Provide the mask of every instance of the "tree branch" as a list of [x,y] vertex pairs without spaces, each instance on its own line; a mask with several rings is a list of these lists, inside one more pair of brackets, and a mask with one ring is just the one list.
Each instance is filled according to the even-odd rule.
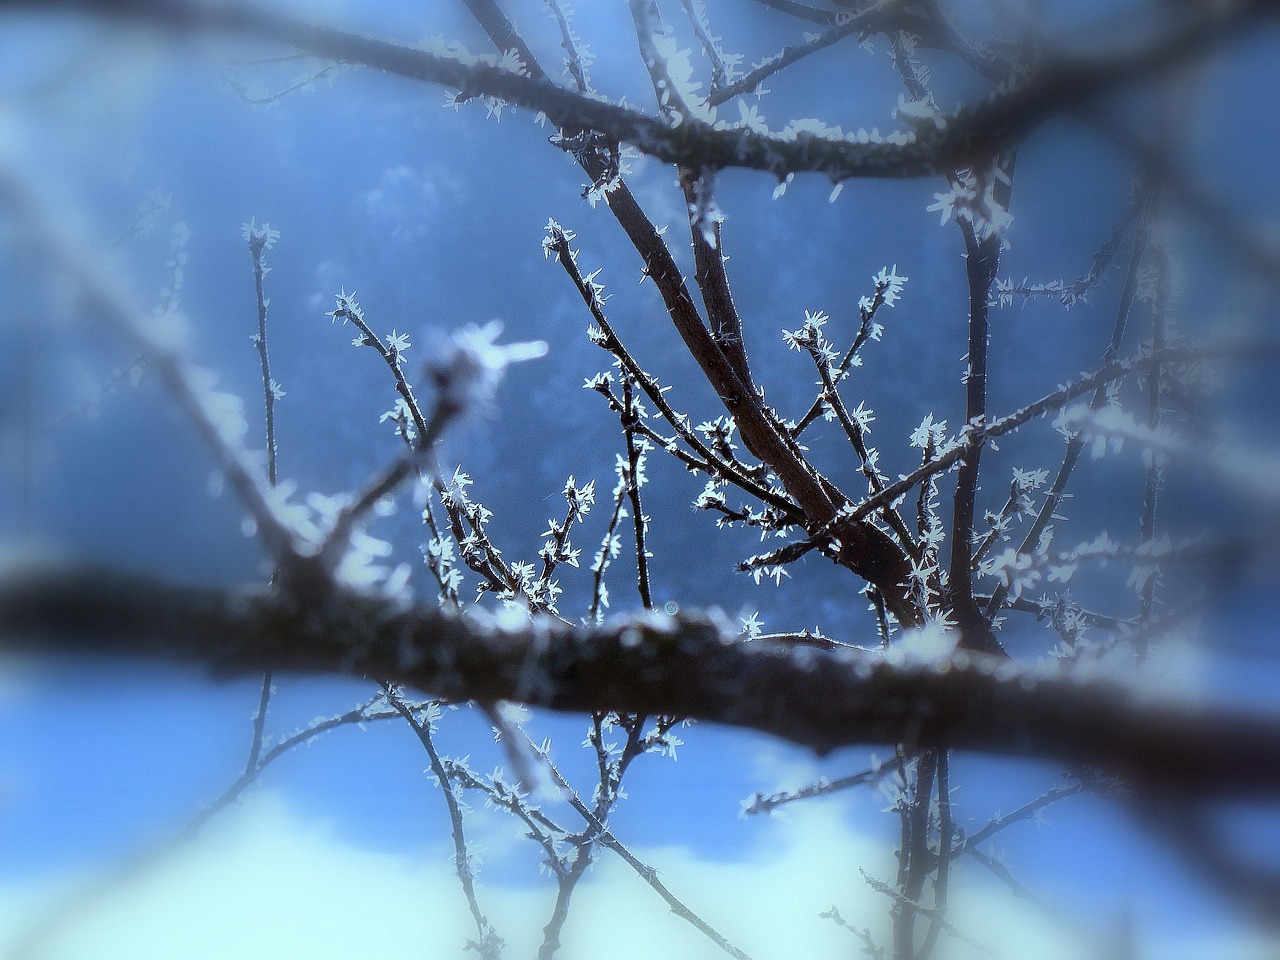
[[180,2],[176,0],[118,0],[108,3],[86,0],[2,0],[0,10],[58,7],[185,32],[208,30],[284,44],[326,58],[451,87],[468,96],[491,96],[540,113],[561,128],[594,130],[613,141],[627,143],[660,160],[685,167],[741,167],[767,171],[779,177],[798,172],[820,172],[835,180],[868,177],[920,177],[953,171],[1028,136],[1043,120],[1198,56],[1275,11],[1270,0],[1242,0],[1195,7],[1195,12],[1157,30],[1155,35],[1098,53],[1061,56],[1047,62],[1029,79],[947,119],[943,129],[868,142],[801,131],[791,136],[764,135],[744,127],[721,127],[692,119],[673,127],[664,120],[558,86],[546,79],[511,71],[483,61],[464,59],[304,21],[251,3]]
[[148,657],[205,664],[217,676],[273,671],[370,677],[401,682],[444,700],[516,701],[571,713],[598,710],[683,716],[766,732],[824,752],[846,745],[908,742],[1004,755],[1033,756],[1116,771],[1138,783],[1189,794],[1280,795],[1280,717],[1196,703],[1052,666],[1028,667],[963,650],[943,659],[914,659],[853,649],[828,651],[790,645],[739,642],[737,629],[718,614],[642,614],[584,627],[542,617],[517,626],[481,613],[466,617],[338,590],[321,603],[301,607],[280,594],[177,587],[149,577],[64,568],[11,573],[0,580],[0,642],[7,651]]

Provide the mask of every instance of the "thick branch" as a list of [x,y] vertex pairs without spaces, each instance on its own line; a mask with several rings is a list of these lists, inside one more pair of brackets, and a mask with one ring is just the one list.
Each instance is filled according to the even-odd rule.
[[944,129],[882,141],[861,142],[805,132],[786,137],[688,120],[674,127],[661,119],[481,61],[471,61],[303,21],[251,3],[165,0],[119,0],[115,2],[2,0],[0,9],[70,9],[182,31],[216,31],[284,44],[326,58],[451,87],[468,96],[491,96],[544,114],[561,128],[594,130],[615,141],[628,143],[660,160],[689,168],[738,166],[777,174],[817,171],[837,180],[865,177],[916,177],[945,173],[965,166],[1029,135],[1043,121],[1111,91],[1201,55],[1273,11],[1271,0],[1243,0],[1213,5],[1197,5],[1195,15],[1181,16],[1149,37],[1099,53],[1067,56],[1048,62],[1032,78],[950,118]]
[[1280,717],[1190,702],[1049,666],[1030,668],[965,651],[938,660],[912,660],[855,649],[819,650],[791,645],[738,642],[738,629],[716,614],[645,614],[582,627],[546,618],[516,625],[480,614],[467,617],[346,593],[331,593],[326,603],[299,609],[269,593],[179,587],[142,577],[63,569],[12,574],[0,581],[0,635],[7,651],[150,657],[206,664],[217,676],[273,671],[370,677],[399,681],[448,700],[513,701],[569,712],[613,711],[685,716],[770,733],[823,752],[847,745],[907,742],[1015,756],[1033,756],[1109,770],[1170,794],[1280,795]]

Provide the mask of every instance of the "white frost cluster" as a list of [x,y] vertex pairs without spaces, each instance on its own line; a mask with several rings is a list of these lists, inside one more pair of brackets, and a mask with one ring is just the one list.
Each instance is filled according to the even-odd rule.
[[956,179],[948,192],[935,194],[935,203],[926,208],[928,212],[940,212],[942,225],[953,219],[971,224],[979,239],[986,239],[992,236],[1004,236],[1013,219],[1007,208],[995,198],[996,182],[1008,182],[1008,176],[997,168],[979,175],[963,170]]
[[675,89],[661,92],[664,105],[675,111],[672,117],[673,123],[678,124],[684,118],[680,111],[680,102],[695,119],[709,123],[715,121],[715,110],[707,105],[698,92],[702,85],[695,79],[695,72],[691,59],[691,50],[679,49],[676,37],[669,33],[654,35],[653,40],[659,56],[665,61],[666,73]]
[[255,218],[242,225],[242,238],[253,247],[263,250],[271,249],[280,237],[280,232],[271,228],[268,223],[258,224]]
[[922,450],[926,449],[931,445],[936,449],[941,446],[945,439],[947,424],[945,420],[935,422],[933,414],[929,412],[912,433],[910,439],[911,446]]
[[492,321],[482,326],[469,325],[453,334],[442,358],[432,363],[428,369],[438,388],[440,408],[452,416],[464,416],[489,408],[492,404],[499,384],[509,364],[536,359],[546,355],[548,347],[544,341],[532,341],[501,345],[496,342],[503,328],[500,322]]

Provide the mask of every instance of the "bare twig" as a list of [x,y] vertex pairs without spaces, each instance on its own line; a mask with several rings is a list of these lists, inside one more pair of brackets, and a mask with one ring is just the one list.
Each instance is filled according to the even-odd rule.
[[757,792],[743,802],[742,815],[768,814],[777,808],[796,801],[822,796],[864,785],[874,785],[887,776],[900,770],[902,764],[896,759],[880,764],[861,772],[833,779],[822,778],[796,790],[776,792],[768,795]]
[[431,717],[420,719],[389,683],[383,683],[383,691],[387,701],[411,728],[428,755],[432,772],[437,781],[448,812],[454,846],[454,864],[456,873],[477,930],[478,940],[474,946],[484,960],[498,957],[503,942],[480,906],[475,888],[474,869],[466,838],[461,808],[450,779],[449,774],[434,743]]
[[29,240],[76,280],[87,304],[121,334],[144,358],[178,402],[210,450],[214,460],[252,517],[259,539],[278,563],[294,563],[304,552],[304,539],[278,511],[255,462],[238,440],[238,424],[229,423],[223,407],[227,398],[212,391],[204,374],[192,366],[172,343],[172,326],[181,323],[175,316],[153,319],[138,312],[116,283],[57,225],[48,209],[33,196],[29,187],[9,169],[0,169],[0,195],[27,226]]
[[660,880],[655,869],[639,859],[611,833],[605,822],[584,804],[554,764],[544,755],[544,762],[569,803],[590,826],[596,841],[619,856],[664,900],[675,914],[694,927],[726,953],[738,960],[752,960],[747,954],[738,948],[685,904]]

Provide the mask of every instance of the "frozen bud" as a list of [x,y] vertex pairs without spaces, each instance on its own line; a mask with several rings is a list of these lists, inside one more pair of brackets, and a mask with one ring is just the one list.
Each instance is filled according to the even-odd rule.
[[465,416],[492,404],[497,388],[509,364],[539,358],[547,354],[547,344],[541,340],[501,345],[495,342],[503,327],[500,322],[494,321],[480,327],[470,325],[453,333],[441,357],[430,365],[427,371],[439,390],[439,403],[443,412],[451,416]]

